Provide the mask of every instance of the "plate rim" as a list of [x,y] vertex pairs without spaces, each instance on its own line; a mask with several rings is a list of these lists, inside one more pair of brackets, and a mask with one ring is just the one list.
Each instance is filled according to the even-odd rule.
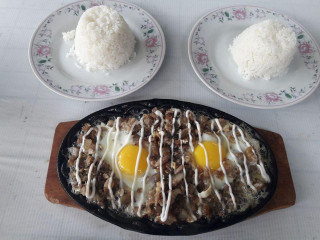
[[189,34],[188,41],[188,57],[191,65],[198,78],[205,84],[207,88],[219,96],[227,100],[240,105],[252,108],[261,109],[277,109],[286,107],[294,105],[301,102],[307,98],[314,93],[314,92],[318,87],[320,83],[320,75],[319,75],[317,84],[306,94],[302,97],[294,101],[287,103],[276,105],[260,105],[242,102],[226,96],[219,92],[210,85],[206,81],[201,75],[197,69],[192,57],[191,47],[192,43],[191,43],[193,35],[197,27],[202,20],[207,16],[215,12],[228,8],[235,8],[233,7],[242,8],[250,7],[253,8],[257,8],[274,12],[275,13],[283,15],[289,18],[293,22],[299,26],[303,31],[307,33],[312,41],[316,48],[318,53],[320,54],[320,49],[318,43],[306,28],[298,22],[285,14],[272,9],[255,5],[239,4],[241,5],[236,5],[226,6],[221,8],[217,8],[209,11],[199,17],[199,18],[193,26]]
[[88,2],[90,0],[80,0],[65,5],[53,11],[42,20],[33,33],[30,40],[28,48],[28,57],[29,63],[34,74],[41,83],[50,90],[61,96],[65,97],[70,99],[83,101],[87,102],[104,101],[112,100],[120,98],[139,90],[152,80],[156,75],[160,69],[163,63],[166,53],[166,41],[164,33],[160,25],[156,19],[147,11],[143,8],[130,2],[119,0],[103,0],[106,2],[116,2],[130,5],[143,11],[153,22],[159,31],[160,35],[162,38],[162,47],[161,56],[157,68],[149,78],[139,86],[131,90],[125,92],[121,94],[111,97],[108,96],[100,98],[90,98],[75,96],[70,95],[57,90],[48,84],[46,82],[40,75],[36,69],[33,59],[32,54],[32,48],[34,44],[34,40],[40,28],[51,15],[60,10],[68,6],[75,4],[84,2]]

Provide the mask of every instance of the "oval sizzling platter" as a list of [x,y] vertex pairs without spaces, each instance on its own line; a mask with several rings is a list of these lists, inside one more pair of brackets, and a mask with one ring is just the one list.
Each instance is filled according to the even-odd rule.
[[[102,219],[125,229],[148,234],[161,235],[191,235],[203,233],[226,227],[242,221],[258,212],[271,198],[275,191],[277,183],[277,169],[275,159],[269,146],[258,132],[251,126],[238,118],[216,109],[202,105],[181,101],[165,99],[153,99],[124,103],[106,108],[91,114],[81,120],[74,126],[70,130],[67,134],[62,143],[59,151],[57,165],[58,176],[63,187],[70,197],[82,207],[89,212]],[[130,217],[114,210],[107,208],[103,209],[96,204],[88,203],[86,197],[74,193],[71,186],[68,181],[70,170],[68,166],[68,148],[72,147],[77,139],[78,134],[86,123],[93,125],[99,122],[105,122],[116,117],[131,117],[133,116],[138,118],[147,113],[151,113],[154,107],[166,110],[172,108],[176,108],[193,111],[196,115],[199,114],[207,116],[210,118],[223,118],[243,128],[254,139],[259,141],[260,147],[266,150],[259,153],[263,158],[271,161],[264,164],[266,171],[270,178],[270,183],[267,187],[266,192],[268,192],[267,196],[259,200],[258,204],[254,207],[249,207],[246,211],[228,216],[225,220],[218,218],[213,218],[209,220],[201,219],[191,223],[181,222],[170,225],[165,225],[151,221],[146,218]]]

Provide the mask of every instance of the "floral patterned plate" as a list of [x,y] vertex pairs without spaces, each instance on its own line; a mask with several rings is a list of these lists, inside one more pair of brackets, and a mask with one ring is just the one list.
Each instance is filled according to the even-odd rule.
[[[311,35],[298,23],[286,16],[271,10],[259,7],[249,6],[234,6],[212,11],[200,18],[193,28],[189,37],[188,46],[189,59],[195,72],[207,87],[220,96],[233,102],[250,107],[267,109],[284,107],[295,104],[305,99],[313,93],[319,84],[319,68],[320,54],[317,44]],[[290,27],[296,33],[297,39],[297,51],[291,64],[287,75],[266,81],[262,80],[245,81],[238,73],[236,64],[233,61],[228,49],[234,38],[246,28],[251,25],[266,19],[273,19],[278,20]]]
[[[166,45],[164,35],[162,29],[153,17],[143,9],[130,3],[114,0],[97,0],[92,1],[81,1],[69,4],[55,11],[42,22],[33,35],[29,49],[29,59],[34,72],[41,82],[51,90],[59,94],[70,98],[87,101],[95,101],[115,99],[131,93],[139,89],[152,79],[158,71],[164,59]],[[62,36],[62,32],[70,31],[76,28],[79,19],[82,13],[87,9],[94,6],[103,4],[109,6],[117,10],[124,18],[135,36],[136,40],[135,50],[136,56],[128,63],[117,70],[113,71],[108,75],[102,72],[87,72],[83,69],[80,69],[76,66],[74,58],[66,58],[66,55],[73,43],[64,43]]]

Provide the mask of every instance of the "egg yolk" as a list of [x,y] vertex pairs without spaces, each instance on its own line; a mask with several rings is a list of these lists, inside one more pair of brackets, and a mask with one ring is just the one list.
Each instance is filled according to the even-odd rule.
[[[137,158],[139,151],[139,146],[133,145],[126,145],[120,152],[117,159],[119,168],[121,172],[130,175],[134,176],[135,174],[135,170]],[[147,167],[147,161],[148,151],[143,148],[142,148],[137,172],[137,176],[145,172]]]
[[[207,153],[209,167],[211,171],[212,171],[216,170],[220,168],[220,162],[219,145],[218,143],[209,141],[204,141],[202,143]],[[197,145],[194,151],[194,155],[196,162],[199,167],[203,167],[206,166],[206,159],[205,152],[202,146],[201,145]],[[222,157],[223,160],[226,154],[225,148],[221,147]]]

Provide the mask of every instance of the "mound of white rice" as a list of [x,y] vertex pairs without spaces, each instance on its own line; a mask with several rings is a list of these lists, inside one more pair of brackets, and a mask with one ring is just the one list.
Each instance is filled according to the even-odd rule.
[[84,12],[79,21],[76,29],[74,43],[74,52],[79,62],[86,70],[91,71],[101,70],[108,71],[117,69],[128,61],[133,54],[134,51],[135,39],[127,24],[121,15],[113,9],[103,5],[99,6],[96,6],[89,9]]
[[270,79],[287,73],[289,64],[292,60],[296,50],[296,38],[295,34],[291,29],[280,22],[272,20],[265,20],[265,21],[252,25],[246,29],[233,40],[233,43],[230,47],[231,54],[236,64],[237,64],[239,73],[247,80],[260,79],[270,80]]

